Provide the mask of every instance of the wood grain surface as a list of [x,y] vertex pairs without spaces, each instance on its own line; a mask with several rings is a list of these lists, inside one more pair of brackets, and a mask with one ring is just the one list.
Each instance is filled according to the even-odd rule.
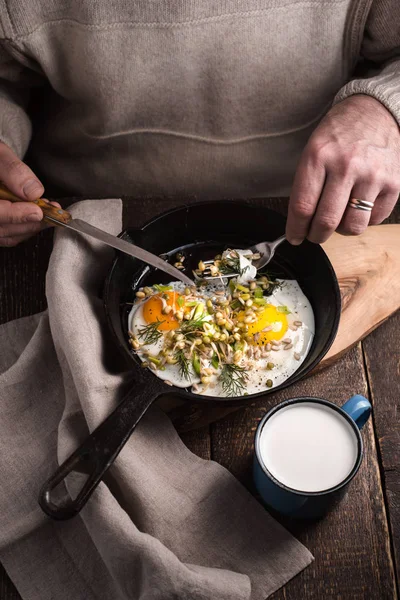
[[333,266],[340,285],[342,301],[342,313],[338,333],[333,345],[320,366],[330,364],[355,344],[371,332],[392,314],[400,308],[400,224],[389,224],[370,227],[360,236],[354,237],[333,234],[323,246]]
[[[299,576],[273,595],[272,599],[327,598],[359,599],[364,598],[395,598],[395,586],[388,530],[382,493],[372,422],[364,428],[362,435],[365,446],[365,459],[358,476],[352,483],[346,497],[329,516],[313,524],[278,519],[308,547],[315,557],[314,563]],[[225,466],[254,492],[251,474],[254,434],[258,423],[267,410],[278,403],[295,395],[322,397],[342,405],[354,393],[367,394],[367,384],[364,371],[361,349],[359,345],[330,368],[283,391],[267,397],[261,401],[211,426],[212,457]],[[357,575],[353,572],[357,564]]]
[[[330,350],[314,370],[319,371],[333,363],[377,327],[400,307],[400,224],[390,224],[377,226],[368,228],[363,235],[355,237],[346,237],[335,233],[323,246],[333,266],[339,282],[342,300],[342,312],[337,336]],[[186,403],[173,395],[160,399],[159,404],[168,413],[175,424],[182,431],[189,431],[196,428],[201,428],[236,411],[238,407],[206,407],[202,404]]]
[[[212,424],[193,431],[182,432],[181,436],[190,449],[204,458],[217,460],[238,477],[248,489],[254,492],[251,475],[252,448],[254,432],[259,420],[268,408],[286,397],[306,394],[320,396],[341,404],[353,393],[368,394],[373,404],[373,417],[363,431],[365,450],[364,462],[346,497],[329,516],[317,522],[297,522],[286,519],[279,520],[315,554],[314,563],[272,596],[272,600],[397,600],[400,547],[400,490],[398,412],[400,393],[400,315],[396,314],[332,366],[289,388],[250,405]],[[34,313],[45,308],[44,287],[45,273],[52,242],[52,231],[45,231],[36,238],[14,249],[0,249],[0,322]],[[125,201],[125,222],[141,224],[151,216],[188,201],[176,198],[171,200],[157,199],[142,201]],[[21,600],[4,571],[0,575],[0,600]],[[282,199],[273,199],[265,203],[280,212],[285,212],[287,203]],[[389,221],[400,223],[400,207],[397,207]]]
[[400,313],[397,313],[366,339],[363,345],[370,393],[374,407],[374,415],[378,452],[384,491],[388,508],[394,555],[397,568],[397,579],[400,580],[400,431],[399,427],[400,413]]

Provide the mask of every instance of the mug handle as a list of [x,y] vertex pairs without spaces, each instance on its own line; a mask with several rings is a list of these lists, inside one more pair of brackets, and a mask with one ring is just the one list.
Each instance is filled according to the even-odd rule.
[[354,395],[341,407],[355,422],[359,429],[361,429],[367,421],[371,413],[372,407],[370,403],[364,396],[360,395]]

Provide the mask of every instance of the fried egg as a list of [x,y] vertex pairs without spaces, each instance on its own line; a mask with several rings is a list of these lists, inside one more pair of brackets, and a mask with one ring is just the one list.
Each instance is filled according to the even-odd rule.
[[[247,348],[247,359],[243,358],[248,378],[246,385],[246,393],[250,395],[259,393],[269,388],[267,381],[272,381],[272,387],[277,387],[295,373],[305,359],[311,347],[315,330],[314,314],[310,303],[296,280],[286,280],[278,279],[279,287],[272,295],[267,297],[268,303],[263,312],[258,313],[256,321],[249,325],[248,333],[259,334],[254,345]],[[198,393],[215,396],[225,396],[221,384],[216,373],[211,383],[206,389],[200,384]],[[268,343],[271,347],[267,356],[263,357],[257,350],[262,346],[268,348]],[[290,350],[284,348],[292,343]],[[283,340],[288,343],[283,344]]]
[[[280,279],[270,295],[265,292],[253,313],[250,322],[248,316],[250,310],[242,299],[234,310],[236,327],[226,330],[219,315],[221,299],[234,303],[227,287],[223,283],[203,286],[194,290],[188,290],[182,282],[172,282],[165,286],[154,286],[146,296],[143,291],[129,313],[128,324],[133,348],[141,360],[153,370],[154,374],[172,385],[183,388],[191,388],[194,393],[209,396],[225,396],[229,394],[221,376],[224,361],[236,364],[245,375],[245,382],[237,395],[248,395],[255,394],[280,385],[297,371],[309,352],[314,336],[314,317],[311,305],[296,280],[284,280]],[[196,323],[196,315],[201,317],[195,338],[185,334],[185,324]],[[185,368],[175,359],[181,343],[189,360]],[[247,286],[249,281],[254,281],[254,272],[249,272],[241,282]]]
[[[186,305],[186,297],[184,293],[186,286],[181,282],[171,282],[159,288],[173,288],[169,290],[162,290],[157,294],[153,295],[134,305],[129,315],[128,325],[131,333],[138,339],[143,339],[143,332],[147,326],[161,323],[157,328],[161,333],[172,331],[179,327],[179,322],[176,317],[176,311],[180,310],[189,315],[193,307]],[[153,370],[156,375],[178,387],[185,388],[200,382],[200,377],[192,372],[189,379],[184,377],[180,371],[179,365],[165,364],[163,370]],[[145,353],[137,352],[142,362],[147,362],[147,355],[157,357],[163,350],[165,336],[161,336],[156,340],[145,345]],[[221,289],[221,285],[214,284],[201,291],[204,298],[203,307],[208,299]],[[167,314],[163,314],[164,306],[171,306],[172,310]]]

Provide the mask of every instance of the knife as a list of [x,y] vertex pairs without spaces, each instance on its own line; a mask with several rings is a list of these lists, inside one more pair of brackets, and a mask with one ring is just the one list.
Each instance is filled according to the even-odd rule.
[[[110,234],[86,222],[79,219],[73,219],[71,213],[52,205],[40,198],[32,202],[41,208],[44,214],[44,221],[54,226],[61,226],[79,233],[88,235],[104,243],[167,273],[175,279],[181,281],[187,285],[194,286],[194,282],[180,271],[164,260],[146,250]],[[11,192],[4,184],[0,183],[0,199],[8,200],[12,202],[26,202]]]

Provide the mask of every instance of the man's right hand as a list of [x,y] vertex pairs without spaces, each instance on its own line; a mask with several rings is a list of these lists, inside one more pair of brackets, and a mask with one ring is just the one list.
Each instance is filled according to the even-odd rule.
[[[27,202],[14,203],[0,199],[0,246],[13,246],[39,232],[43,227],[43,212],[34,204]],[[31,201],[40,198],[44,192],[44,187],[27,165],[23,163],[7,145],[0,141],[0,180],[15,194],[24,200]]]

